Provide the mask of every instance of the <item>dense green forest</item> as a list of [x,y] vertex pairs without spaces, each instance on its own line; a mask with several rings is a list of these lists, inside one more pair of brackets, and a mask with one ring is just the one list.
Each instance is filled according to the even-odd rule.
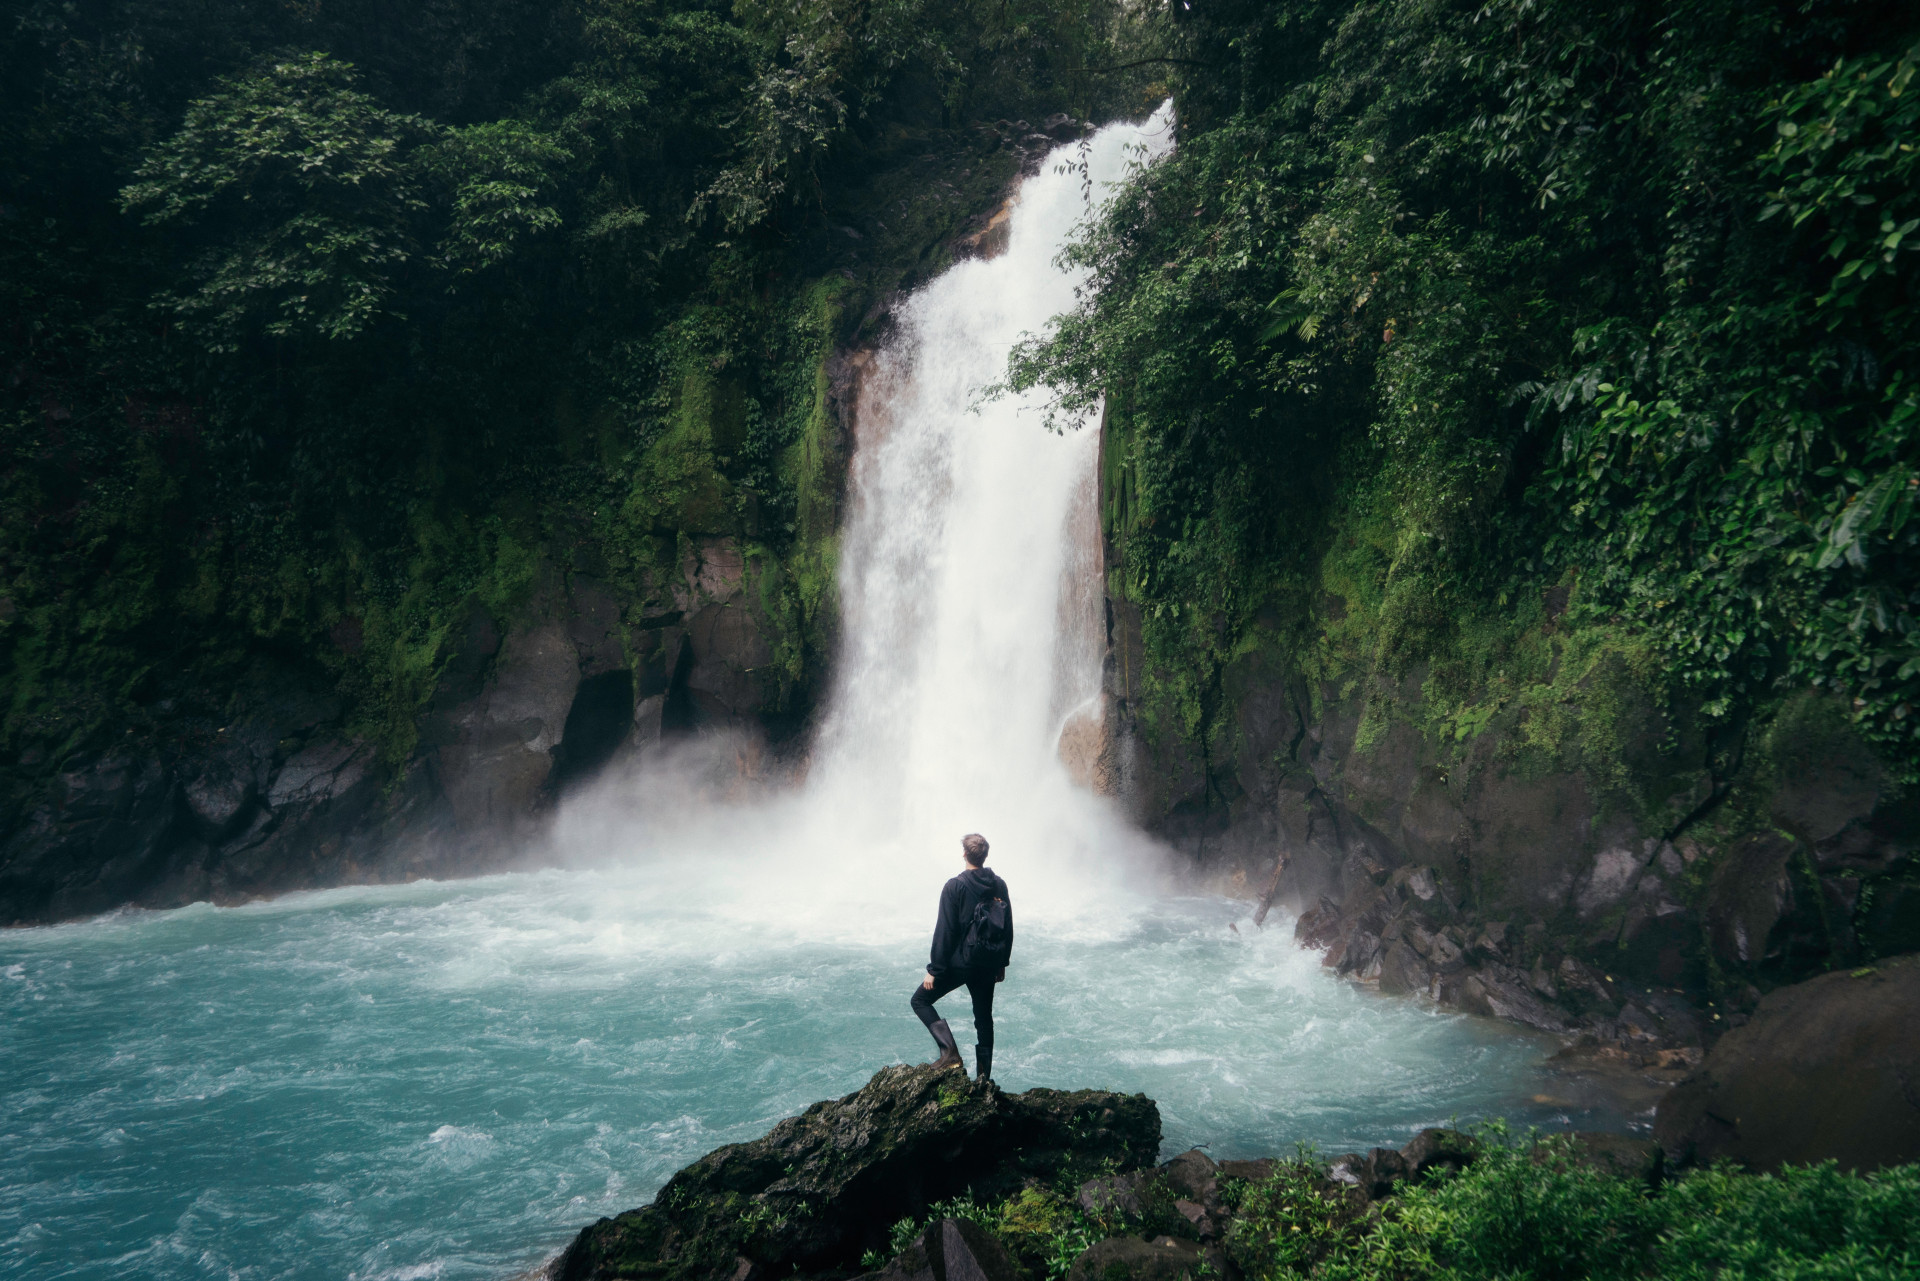
[[1098,122],[1176,100],[1178,151],[1131,181],[1071,254],[1095,279],[1079,310],[1015,353],[1010,385],[1050,384],[1067,410],[1106,400],[1117,592],[1140,604],[1159,717],[1203,745],[1222,721],[1227,665],[1256,645],[1367,694],[1376,730],[1411,673],[1427,732],[1464,739],[1509,704],[1527,704],[1534,738],[1580,737],[1593,759],[1617,748],[1592,700],[1572,725],[1564,688],[1604,668],[1701,724],[1726,756],[1792,691],[1827,689],[1901,778],[1920,768],[1920,643],[1914,625],[1920,414],[1910,251],[1920,244],[1920,19],[1901,3],[1651,4],[1553,0],[1113,4],[462,0],[426,6],[29,0],[0,29],[0,273],[8,381],[0,417],[0,647],[10,810],[70,763],[157,739],[189,704],[210,721],[262,657],[315,672],[339,691],[350,727],[399,765],[465,609],[512,610],[544,563],[571,563],[642,599],[671,573],[690,534],[740,538],[777,638],[777,706],[804,717],[828,649],[840,465],[823,412],[827,357],[878,335],[886,297],[945,265],[950,240],[1018,171],[1007,137],[1058,110]]
[[830,612],[839,461],[821,419],[824,357],[871,334],[884,298],[944,265],[944,240],[1002,195],[1019,168],[1007,137],[1054,111],[1106,117],[1158,101],[1113,63],[1130,39],[1108,4],[639,0],[466,0],[421,6],[29,0],[0,29],[0,321],[7,380],[0,422],[0,663],[6,695],[0,746],[17,803],[60,768],[126,742],[151,747],[189,707],[212,727],[261,657],[337,686],[351,727],[399,764],[468,601],[506,617],[543,560],[589,569],[635,600],[679,563],[678,539],[709,532],[743,539],[779,637],[780,701],[799,715],[810,700]]
[[[1361,744],[1396,716],[1396,691],[1415,678],[1426,731],[1447,741],[1475,735],[1499,707],[1523,704],[1532,740],[1585,737],[1589,764],[1619,761],[1595,675],[1652,695],[1736,762],[1753,718],[1808,687],[1841,695],[1856,730],[1906,779],[1920,769],[1920,637],[1916,637],[1920,399],[1912,252],[1920,224],[1920,15],[1900,3],[1383,2],[1182,4],[1160,28],[1181,120],[1179,152],[1132,183],[1072,255],[1096,281],[1076,314],[1016,354],[1012,385],[1051,384],[1071,411],[1109,399],[1109,531],[1125,545],[1119,592],[1139,602],[1162,714],[1203,742],[1224,723],[1221,672],[1251,646],[1277,647],[1310,674],[1369,691]],[[1576,683],[1588,690],[1578,725],[1563,710]]]

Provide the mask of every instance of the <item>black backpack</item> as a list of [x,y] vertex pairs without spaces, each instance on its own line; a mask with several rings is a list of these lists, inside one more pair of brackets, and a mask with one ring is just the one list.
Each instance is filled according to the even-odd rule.
[[975,905],[966,935],[954,957],[954,968],[967,973],[995,972],[1003,969],[1010,960],[1012,937],[1009,906],[1003,898],[988,896]]

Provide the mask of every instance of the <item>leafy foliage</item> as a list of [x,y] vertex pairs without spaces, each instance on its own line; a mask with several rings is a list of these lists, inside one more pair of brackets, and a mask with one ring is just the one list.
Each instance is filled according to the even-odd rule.
[[301,335],[350,340],[391,309],[396,273],[415,251],[410,225],[425,208],[409,152],[427,132],[425,121],[384,110],[356,87],[351,66],[317,53],[229,81],[219,93],[191,104],[181,131],[148,153],[122,198],[127,210],[140,212],[146,225],[202,232],[199,259],[190,270],[198,287],[167,299],[182,317],[204,326],[213,351],[232,351],[251,330],[277,338]]
[[1920,1170],[1908,1165],[1864,1176],[1841,1173],[1831,1163],[1758,1176],[1723,1169],[1695,1172],[1656,1190],[1583,1163],[1565,1138],[1530,1136],[1513,1142],[1495,1125],[1481,1128],[1482,1153],[1466,1170],[1401,1188],[1384,1213],[1360,1214],[1306,1162],[1280,1162],[1270,1180],[1250,1187],[1233,1228],[1233,1252],[1256,1281],[1312,1277],[1330,1281],[1406,1281],[1497,1277],[1541,1281],[1610,1281],[1652,1276],[1667,1278],[1897,1277],[1910,1274],[1920,1257]]
[[[1916,358],[1910,258],[1915,213],[1912,13],[1889,6],[1622,6],[1591,0],[1406,3],[1247,3],[1184,10],[1162,28],[1168,47],[1198,66],[1174,76],[1182,136],[1176,153],[1137,174],[1068,256],[1094,277],[1078,309],[1013,354],[1010,385],[1054,387],[1063,411],[1106,402],[1113,466],[1108,516],[1162,695],[1203,743],[1222,721],[1221,672],[1248,645],[1275,639],[1324,679],[1370,678],[1382,690],[1420,663],[1473,668],[1454,695],[1492,675],[1502,648],[1477,638],[1556,584],[1571,585],[1574,629],[1646,638],[1673,693],[1733,727],[1795,686],[1818,685],[1850,698],[1860,730],[1909,775],[1916,755],[1912,447]],[[1318,646],[1314,618],[1326,616],[1327,566],[1358,540],[1381,549],[1366,652],[1338,658]]]
[[1136,81],[1068,74],[1126,37],[1111,2],[718,4],[713,0],[461,0],[442,6],[259,6],[239,0],[28,1],[0,34],[0,332],[10,378],[0,398],[0,663],[10,697],[0,728],[0,830],[61,769],[127,743],[162,751],[171,717],[226,724],[233,690],[262,665],[342,694],[350,722],[404,760],[419,712],[470,609],[511,613],[546,566],[603,579],[637,607],[681,565],[683,538],[730,536],[742,546],[775,647],[776,704],[803,714],[830,625],[837,445],[824,364],[889,294],[943,264],[940,245],[1003,189],[1016,164],[989,121],[1065,110],[1100,115],[1137,104]]
[[[1871,1281],[1909,1276],[1920,1263],[1920,1166],[1902,1166],[1866,1175],[1843,1173],[1831,1163],[1758,1176],[1725,1168],[1696,1171],[1657,1187],[1595,1167],[1565,1136],[1515,1135],[1495,1121],[1476,1128],[1476,1159],[1462,1171],[1440,1170],[1421,1182],[1400,1184],[1391,1200],[1371,1206],[1355,1200],[1309,1153],[1275,1162],[1268,1178],[1222,1188],[1231,1209],[1225,1244],[1233,1263],[1252,1281],[1625,1281],[1645,1277],[1730,1281],[1734,1278],[1858,1278]],[[933,1206],[924,1221],[903,1220],[893,1228],[889,1258],[905,1250],[924,1225],[944,1217],[967,1218],[997,1235],[1022,1262],[1058,1281],[1087,1247],[1111,1235],[1188,1229],[1185,1221],[1089,1216],[1066,1189],[1034,1188],[987,1206],[965,1197]],[[887,1262],[876,1250],[862,1266],[875,1270]]]

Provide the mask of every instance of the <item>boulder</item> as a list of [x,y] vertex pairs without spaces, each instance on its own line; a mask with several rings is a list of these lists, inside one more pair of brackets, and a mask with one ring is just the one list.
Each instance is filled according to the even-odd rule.
[[560,623],[550,623],[510,635],[501,646],[490,677],[478,694],[440,714],[429,737],[438,744],[433,760],[434,774],[461,827],[471,830],[497,830],[518,823],[533,812],[555,764],[552,749],[559,744],[581,679],[577,650]]
[[1575,894],[1576,910],[1583,919],[1591,919],[1625,899],[1638,878],[1645,859],[1629,849],[1617,846],[1601,850],[1595,857],[1592,865],[1578,883]]
[[1379,987],[1384,994],[1424,994],[1430,990],[1432,975],[1414,947],[1403,939],[1391,944],[1384,955],[1379,974]]
[[292,756],[274,777],[266,799],[269,808],[277,812],[293,807],[323,803],[345,794],[366,777],[374,753],[369,745],[348,740],[327,738],[313,743]]
[[1365,1155],[1355,1153],[1336,1158],[1329,1166],[1328,1176],[1333,1182],[1354,1188],[1369,1200],[1378,1200],[1392,1194],[1396,1183],[1408,1177],[1411,1170],[1404,1156],[1397,1149],[1375,1148]]
[[1496,962],[1489,962],[1442,990],[1460,1007],[1470,1012],[1507,1019],[1548,1031],[1561,1031],[1568,1023],[1564,1012],[1542,1000],[1526,976],[1509,966]]
[[1476,1142],[1468,1135],[1452,1129],[1428,1128],[1422,1130],[1400,1152],[1410,1176],[1422,1177],[1441,1169],[1458,1171],[1472,1162],[1476,1154]]
[[1250,1183],[1262,1182],[1271,1177],[1277,1162],[1269,1157],[1249,1160],[1227,1160],[1218,1163],[1217,1169],[1221,1178]]
[[245,821],[256,798],[256,782],[249,762],[228,757],[217,757],[207,762],[198,773],[184,781],[182,792],[189,816],[200,836],[209,841],[218,841],[229,835]]
[[1196,1148],[1174,1158],[1161,1167],[1161,1173],[1168,1187],[1176,1194],[1201,1203],[1211,1203],[1217,1196],[1217,1166],[1205,1152]]
[[1203,1241],[1215,1240],[1219,1235],[1218,1226],[1206,1206],[1191,1200],[1179,1199],[1174,1202],[1174,1209],[1196,1232]]
[[1146,1206],[1142,1193],[1141,1176],[1136,1174],[1117,1175],[1091,1180],[1083,1184],[1078,1191],[1077,1198],[1079,1204],[1086,1213],[1098,1217],[1122,1216],[1138,1218],[1145,1214]]
[[1336,1158],[1329,1164],[1328,1177],[1331,1183],[1354,1189],[1365,1201],[1377,1201],[1392,1195],[1400,1182],[1424,1177],[1438,1171],[1456,1171],[1471,1163],[1475,1155],[1475,1139],[1457,1130],[1430,1128],[1419,1132],[1411,1142],[1400,1150],[1377,1147],[1365,1154],[1351,1153]]
[[1717,869],[1708,888],[1705,913],[1713,951],[1729,967],[1751,968],[1767,957],[1770,934],[1789,904],[1790,883],[1786,870],[1795,842],[1775,832],[1753,834],[1737,842]]
[[947,1218],[931,1223],[908,1248],[879,1273],[868,1274],[872,1281],[1025,1281],[1022,1269],[1006,1248],[983,1227],[969,1221]]
[[1661,1181],[1664,1171],[1664,1157],[1661,1147],[1655,1141],[1618,1133],[1577,1131],[1566,1136],[1570,1146],[1569,1155],[1574,1163],[1586,1166],[1603,1174],[1654,1185]]
[[1677,1161],[1701,1164],[1728,1158],[1758,1170],[1833,1159],[1846,1169],[1863,1172],[1920,1159],[1920,955],[1906,955],[1848,972],[1836,972],[1766,994],[1746,1024],[1729,1032],[1711,1050],[1698,1070],[1672,1089],[1659,1103],[1654,1137]]
[[967,1193],[982,1201],[1010,1194],[1031,1178],[1049,1182],[1110,1163],[1122,1172],[1142,1168],[1157,1155],[1161,1128],[1157,1106],[1143,1095],[1037,1089],[1010,1097],[990,1082],[972,1084],[958,1071],[898,1065],[880,1070],[862,1090],[780,1122],[762,1139],[720,1148],[673,1176],[651,1204],[585,1228],[561,1258],[555,1274],[559,1281],[637,1277],[676,1281],[731,1278],[745,1264],[778,1276],[794,1270],[850,1269],[866,1250],[883,1246],[893,1223],[923,1214],[936,1201]]
[[1067,1276],[1067,1281],[1188,1281],[1201,1275],[1204,1261],[1200,1247],[1195,1242],[1162,1236],[1150,1242],[1134,1235],[1107,1239],[1091,1246],[1077,1258]]

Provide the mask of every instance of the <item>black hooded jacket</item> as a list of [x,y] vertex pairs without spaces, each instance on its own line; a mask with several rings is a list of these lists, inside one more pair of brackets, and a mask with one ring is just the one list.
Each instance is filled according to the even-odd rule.
[[943,887],[927,971],[937,979],[957,972],[951,964],[952,958],[965,941],[975,906],[988,897],[997,897],[1007,902],[1009,939],[1012,934],[1011,898],[1006,883],[994,873],[984,868],[970,868],[949,880]]

